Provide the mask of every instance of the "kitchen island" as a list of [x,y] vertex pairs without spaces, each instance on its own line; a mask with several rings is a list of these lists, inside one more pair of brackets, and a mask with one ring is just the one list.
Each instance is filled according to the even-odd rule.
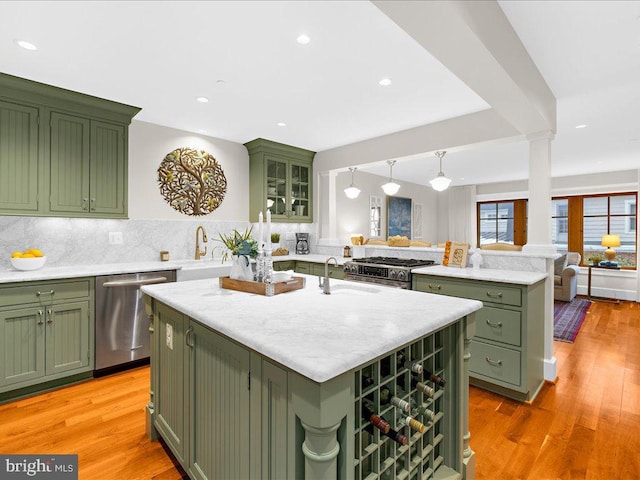
[[[152,317],[152,381],[149,408],[149,435],[160,434],[192,478],[329,478],[352,479],[381,478],[474,478],[474,457],[468,443],[468,347],[474,332],[474,312],[482,308],[481,302],[337,280],[331,280],[331,295],[323,295],[315,276],[305,276],[306,288],[270,297],[220,289],[217,280],[203,280],[142,287],[147,296],[147,311]],[[396,397],[431,410],[424,432],[412,432],[402,423],[405,416],[386,402],[384,395],[387,389]],[[404,357],[447,379],[446,388],[436,389],[432,397],[414,388],[413,376],[400,359]],[[365,401],[409,440],[403,446],[372,428],[360,415]]]

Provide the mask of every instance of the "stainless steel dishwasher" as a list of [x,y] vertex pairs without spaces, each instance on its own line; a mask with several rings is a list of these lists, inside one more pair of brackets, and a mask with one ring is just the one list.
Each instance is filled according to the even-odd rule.
[[150,342],[149,321],[144,309],[144,303],[143,294],[140,290],[140,286],[175,281],[175,270],[152,272],[98,276],[95,280],[96,311],[95,316],[95,369],[97,373],[105,373],[116,367],[125,367],[130,363],[141,363],[148,359],[150,354]]

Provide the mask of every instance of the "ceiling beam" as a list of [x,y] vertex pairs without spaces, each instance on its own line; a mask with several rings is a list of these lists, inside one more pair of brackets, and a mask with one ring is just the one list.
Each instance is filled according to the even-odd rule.
[[496,1],[419,1],[373,0],[373,4],[413,38],[448,69],[481,97],[500,115],[524,135],[547,131],[556,132],[556,99],[505,15]]

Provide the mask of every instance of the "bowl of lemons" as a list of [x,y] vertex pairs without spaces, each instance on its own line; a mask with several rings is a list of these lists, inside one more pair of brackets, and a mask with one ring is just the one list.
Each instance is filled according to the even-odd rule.
[[33,248],[35,249],[30,249],[23,252],[17,251],[12,253],[11,260],[11,265],[17,270],[25,271],[36,270],[43,267],[46,262],[46,258],[40,250]]

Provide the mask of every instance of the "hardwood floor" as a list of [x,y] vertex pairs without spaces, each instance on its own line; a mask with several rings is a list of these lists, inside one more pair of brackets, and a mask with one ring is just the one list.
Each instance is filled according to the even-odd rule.
[[559,378],[556,385],[546,385],[531,405],[521,404],[473,387],[470,392],[470,417],[471,445],[476,454],[478,479],[602,479],[631,480],[640,478],[640,327],[640,304],[625,302],[619,305],[594,301],[574,344],[554,342]]
[[15,454],[78,454],[80,480],[177,480],[183,477],[159,442],[150,442],[145,435],[145,406],[148,401],[150,367],[146,366],[79,384],[0,406],[0,452]]
[[[470,413],[471,445],[476,453],[477,478],[489,480],[508,479],[603,479],[630,480],[640,478],[640,375],[640,304],[626,302],[619,305],[594,302],[574,344],[555,342],[559,379],[556,385],[546,385],[532,404],[523,404],[472,387],[470,393]],[[183,477],[159,442],[149,442],[144,433],[144,408],[148,400],[149,368],[143,367],[0,406],[0,453],[78,453],[81,480],[177,480]]]

